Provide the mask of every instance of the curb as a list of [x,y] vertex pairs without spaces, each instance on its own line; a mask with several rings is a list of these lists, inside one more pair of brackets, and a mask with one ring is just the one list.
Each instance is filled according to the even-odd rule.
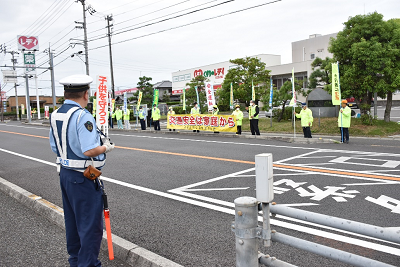
[[[183,267],[183,266],[136,245],[116,235],[112,234],[113,246],[115,258],[122,260],[130,266],[143,267]],[[0,190],[4,192],[8,195],[14,198],[24,205],[38,213],[45,216],[48,219],[63,229],[65,230],[63,209],[39,196],[35,195],[16,185],[0,177]],[[101,247],[101,250],[108,251],[106,233],[104,230]]]

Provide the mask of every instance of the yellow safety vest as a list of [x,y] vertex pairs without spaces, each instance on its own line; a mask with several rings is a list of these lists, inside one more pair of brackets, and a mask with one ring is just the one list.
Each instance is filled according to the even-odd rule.
[[241,126],[242,125],[243,113],[241,110],[234,110],[232,114],[232,115],[236,116],[237,124],[237,126]]
[[155,122],[156,121],[160,119],[160,110],[158,108],[154,109],[153,107],[152,114],[152,118]]
[[339,110],[338,121],[338,127],[350,128],[351,116],[351,109],[347,106],[343,109],[343,113],[342,114]]
[[[255,106],[250,106],[249,109],[249,117],[250,121],[252,119],[251,116],[256,113],[256,109],[257,105],[253,105]],[[253,119],[258,119],[258,115],[260,114],[257,114],[257,116],[254,116]]]
[[[296,114],[297,119],[298,118],[301,118],[301,126],[303,127],[307,127],[312,126],[313,119],[312,112],[309,108],[304,109],[306,110],[302,109],[299,114]],[[308,124],[311,123],[311,125]]]

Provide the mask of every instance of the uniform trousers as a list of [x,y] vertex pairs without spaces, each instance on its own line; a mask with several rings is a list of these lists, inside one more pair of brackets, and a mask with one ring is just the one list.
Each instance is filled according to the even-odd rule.
[[142,119],[140,119],[141,129],[142,130],[146,130],[146,124],[144,118]]
[[238,124],[237,129],[237,130],[236,134],[241,135],[241,131],[242,133],[241,129],[241,125],[239,126]]
[[258,119],[251,119],[250,122],[250,127],[252,135],[260,135],[259,129],[258,126]]
[[344,143],[348,143],[349,141],[349,128],[345,127],[340,127],[341,131],[341,142]]
[[154,130],[158,131],[157,130],[159,131],[160,129],[160,121],[158,120],[153,120],[154,128]]
[[312,138],[311,131],[310,127],[302,127],[303,129],[304,138]]
[[68,261],[71,267],[101,266],[101,262],[98,259],[103,232],[103,221],[102,217],[103,205],[102,191],[97,184],[83,176],[84,173],[64,168],[60,169],[60,181],[64,213],[67,247],[67,251],[70,256]]
[[122,119],[118,120],[117,121],[118,129],[123,129]]

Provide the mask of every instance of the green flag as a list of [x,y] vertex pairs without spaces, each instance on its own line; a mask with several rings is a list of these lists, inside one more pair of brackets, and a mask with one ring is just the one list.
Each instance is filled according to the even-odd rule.
[[230,88],[230,109],[233,109],[233,100],[234,102],[233,93],[233,86],[231,81]]
[[183,91],[183,110],[187,111],[186,110],[186,103],[185,94],[186,88],[184,88]]
[[252,100],[256,101],[255,100],[255,91],[253,83],[253,79],[252,82]]
[[341,92],[340,87],[339,68],[338,63],[332,63],[332,104],[335,105],[340,105],[341,103]]
[[158,105],[159,95],[159,91],[158,89],[154,89],[153,100],[153,105],[157,105],[156,106]]

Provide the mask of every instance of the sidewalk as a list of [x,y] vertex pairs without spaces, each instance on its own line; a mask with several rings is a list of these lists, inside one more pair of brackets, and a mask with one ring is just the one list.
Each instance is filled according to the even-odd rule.
[[[48,267],[69,266],[66,246],[63,213],[61,208],[15,185],[0,177],[0,215],[0,233],[1,237],[0,248],[0,267],[38,266],[43,267]],[[131,266],[142,267],[183,267],[175,263],[138,246],[113,234],[112,236],[115,259],[111,261],[108,258],[108,253],[106,239],[106,235],[104,232],[103,237],[102,245],[99,257],[103,267]]]

